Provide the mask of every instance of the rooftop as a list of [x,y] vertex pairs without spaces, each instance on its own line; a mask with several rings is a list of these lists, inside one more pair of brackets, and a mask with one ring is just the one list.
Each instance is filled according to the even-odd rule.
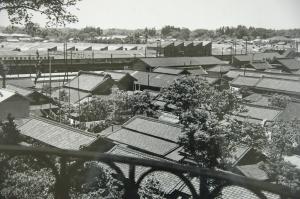
[[299,61],[295,59],[278,59],[276,60],[286,68],[290,70],[299,70],[300,68],[300,61]]
[[38,117],[31,117],[24,123],[18,127],[20,133],[27,136],[40,141],[48,145],[61,149],[77,150],[81,149],[81,147],[90,145],[97,140],[97,136],[94,134],[85,132],[60,123],[56,122],[46,119]]
[[141,61],[153,68],[160,67],[169,67],[196,66],[211,66],[220,64],[224,64],[224,62],[217,58],[212,56],[208,56],[206,57],[174,57],[154,58],[140,58]]

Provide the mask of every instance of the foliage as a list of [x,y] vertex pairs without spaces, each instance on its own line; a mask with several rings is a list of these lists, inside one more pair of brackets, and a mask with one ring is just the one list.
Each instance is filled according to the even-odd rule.
[[35,198],[53,198],[53,193],[54,177],[49,169],[43,168],[43,165],[36,158],[29,156],[18,156],[5,159],[1,163],[0,171],[1,175],[0,184],[0,197],[1,195],[5,198],[22,198],[26,199]]
[[113,107],[107,101],[100,99],[94,99],[89,102],[85,102],[85,103],[81,105],[80,109],[79,118],[80,116],[80,121],[84,122],[91,121],[97,121],[107,119],[110,114],[113,110]]
[[69,97],[67,91],[65,90],[60,90],[59,93],[59,100],[64,102],[68,102],[69,101]]
[[178,115],[185,111],[194,109],[199,108],[206,110],[215,112],[219,119],[223,118],[225,114],[228,114],[240,109],[239,100],[237,93],[232,92],[229,90],[218,90],[209,85],[207,82],[197,77],[184,76],[175,80],[173,84],[168,87],[163,89],[162,96],[166,99],[167,103],[172,104],[178,107],[178,109],[176,112]]
[[73,23],[78,21],[77,17],[72,14],[68,11],[68,8],[75,6],[79,0],[69,0],[53,1],[43,0],[35,1],[37,0],[20,1],[2,0],[0,3],[0,12],[5,10],[8,14],[9,19],[12,24],[21,24],[32,23],[33,13],[39,13],[47,18],[47,25],[65,25],[65,23]]
[[133,94],[134,95],[129,96],[128,104],[130,107],[132,116],[136,115],[145,114],[150,117],[151,117],[155,114],[151,104],[152,99],[153,99],[149,92],[145,91],[142,92]]
[[291,98],[289,96],[277,94],[273,94],[271,98],[269,98],[270,106],[272,106],[282,108],[286,108],[286,107],[291,100]]
[[121,198],[122,190],[122,184],[116,179],[112,177],[110,170],[104,169],[102,165],[96,162],[86,162],[83,166],[77,169],[75,176],[71,180],[72,194],[77,198]]
[[285,160],[284,157],[292,154],[299,146],[300,130],[299,132],[300,127],[298,121],[291,121],[287,122],[283,121],[275,121],[269,129],[270,135],[269,142],[266,146],[267,155],[268,159],[261,167],[265,170],[268,175],[270,179],[274,180],[277,183],[283,184],[288,186],[294,190],[299,189],[300,185],[300,169]]
[[139,194],[141,198],[142,199],[164,199],[164,193],[161,187],[161,183],[152,175],[151,176],[147,176],[147,177],[139,189]]
[[16,125],[14,122],[14,118],[9,114],[7,118],[8,121],[2,124],[2,130],[0,130],[0,144],[2,144],[13,145],[18,144],[21,139],[21,136],[18,129],[17,130]]

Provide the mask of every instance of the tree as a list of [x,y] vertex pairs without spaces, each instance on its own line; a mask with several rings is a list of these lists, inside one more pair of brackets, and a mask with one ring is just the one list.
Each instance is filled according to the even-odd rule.
[[269,141],[266,146],[267,156],[267,161],[260,167],[268,174],[269,178],[279,184],[282,184],[288,186],[293,190],[299,190],[300,184],[300,169],[288,162],[284,158],[285,156],[293,154],[295,151],[299,150],[300,140],[299,141],[300,135],[299,131],[300,127],[299,123],[296,121],[275,121],[269,128],[268,130],[270,134]]
[[42,15],[46,16],[47,20],[47,25],[65,25],[65,23],[73,23],[78,21],[77,17],[72,14],[67,9],[76,5],[79,0],[60,0],[62,1],[54,0],[56,1],[40,0],[15,1],[7,0],[2,0],[0,3],[0,12],[5,10],[8,14],[9,19],[12,24],[22,24],[32,22],[33,13],[39,13]]
[[113,109],[112,105],[108,102],[104,100],[100,99],[94,99],[89,102],[85,102],[85,103],[81,105],[80,110],[80,114],[79,112],[80,121],[84,121],[86,122],[91,121],[95,121],[104,120],[110,117],[113,110]]
[[291,100],[291,98],[289,96],[277,94],[275,94],[270,97],[272,98],[269,98],[270,106],[272,106],[282,108],[286,108],[286,107]]
[[[228,90],[219,90],[212,87],[206,82],[196,77],[185,77],[179,78],[167,88],[163,90],[162,95],[168,102],[177,106],[178,108],[175,113],[180,116],[180,122],[183,126],[183,131],[182,135],[179,139],[179,143],[183,148],[188,158],[192,159],[197,166],[205,168],[216,169],[225,169],[231,166],[229,159],[237,148],[243,146],[253,147],[260,150],[266,141],[265,129],[259,125],[252,124],[247,122],[240,122],[232,118],[231,115],[244,110],[240,105],[240,100],[235,92]],[[219,187],[221,182],[213,180],[202,178],[200,184],[202,192],[202,197],[210,197],[209,187]]]
[[41,30],[39,25],[35,23],[29,22],[30,23],[26,23],[25,28],[24,28],[27,34],[30,34],[28,35],[35,37],[33,36],[39,35]]
[[21,139],[21,137],[19,131],[16,127],[16,125],[14,122],[14,118],[13,118],[10,113],[7,118],[8,121],[4,123],[3,123],[2,127],[2,131],[0,131],[0,144],[14,145],[19,143]]

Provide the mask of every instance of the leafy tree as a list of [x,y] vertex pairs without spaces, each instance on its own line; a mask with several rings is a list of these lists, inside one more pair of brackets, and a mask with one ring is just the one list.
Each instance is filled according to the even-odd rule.
[[[253,147],[260,150],[266,141],[265,129],[259,125],[252,124],[247,122],[239,122],[231,117],[232,114],[244,110],[240,105],[240,100],[235,93],[229,90],[219,90],[212,87],[206,82],[196,77],[185,77],[179,78],[171,85],[163,90],[162,95],[168,102],[177,106],[178,108],[175,113],[180,116],[180,122],[183,126],[183,134],[179,139],[179,143],[183,148],[188,157],[194,161],[197,166],[212,169],[225,169],[231,166],[229,159],[237,148],[243,146]],[[209,187],[218,187],[222,182],[201,178],[202,193],[204,198],[210,195]]]
[[144,114],[151,117],[154,115],[154,111],[152,106],[151,103],[152,99],[153,99],[149,92],[145,91],[142,92],[133,94],[134,95],[129,96],[128,104],[129,104],[131,110],[131,114],[132,116],[140,114]]
[[300,169],[288,162],[284,158],[285,156],[293,154],[295,151],[299,150],[300,140],[299,141],[300,135],[299,131],[300,127],[298,121],[276,121],[268,130],[270,133],[269,143],[266,145],[267,157],[267,161],[261,166],[266,172],[271,180],[275,181],[276,183],[281,184],[288,186],[293,190],[299,190],[300,184]]
[[77,17],[72,14],[68,11],[68,8],[76,5],[79,0],[66,0],[56,1],[40,0],[38,1],[34,0],[20,1],[2,0],[0,3],[0,12],[5,10],[8,14],[9,19],[12,24],[20,24],[32,22],[33,13],[39,13],[47,17],[48,22],[46,23],[49,25],[65,25],[66,22],[71,23],[78,21]]
[[162,189],[161,188],[162,185],[161,184],[153,175],[146,177],[144,184],[143,182],[139,190],[139,194],[141,198],[142,199],[164,199],[164,193]]
[[273,94],[271,98],[269,98],[270,106],[272,106],[282,108],[286,108],[286,107],[291,100],[291,98],[289,96],[277,94]]
[[35,36],[39,35],[41,30],[39,25],[35,23],[29,22],[30,23],[26,23],[25,28],[24,28],[27,34],[34,37]]
[[18,144],[21,139],[21,137],[19,131],[16,127],[16,125],[14,122],[14,118],[9,114],[7,118],[8,122],[3,123],[2,126],[2,132],[0,129],[0,144],[2,144],[13,145]]
[[81,105],[80,109],[79,118],[80,116],[80,121],[95,121],[104,120],[108,118],[113,109],[113,107],[107,101],[100,99],[94,99],[89,102],[85,102],[85,103]]

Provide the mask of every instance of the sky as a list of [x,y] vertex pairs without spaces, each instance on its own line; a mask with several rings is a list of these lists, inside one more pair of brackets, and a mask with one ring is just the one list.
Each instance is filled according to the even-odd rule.
[[[281,29],[300,28],[300,0],[104,0],[83,0],[76,5],[77,9],[71,9],[74,14],[78,17],[79,22],[74,24],[68,24],[67,27],[80,28],[87,26],[92,26],[99,27],[103,29],[112,28],[119,28],[132,29],[150,27],[160,28],[166,25],[173,25],[179,27],[185,27],[193,30],[198,28],[215,29],[224,26],[236,26],[240,24],[248,26],[277,29]],[[0,26],[7,26],[9,23],[6,12],[0,13]],[[42,16],[36,15],[34,21],[43,26],[45,21]]]

